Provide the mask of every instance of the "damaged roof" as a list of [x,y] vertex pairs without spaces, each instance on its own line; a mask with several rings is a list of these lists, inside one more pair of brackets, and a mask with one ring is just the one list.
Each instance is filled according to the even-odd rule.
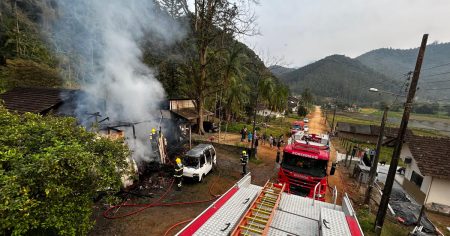
[[[181,108],[183,109],[170,110],[174,113],[188,120],[195,120],[199,117],[197,113],[196,108]],[[203,110],[203,116],[206,116],[213,115],[215,114],[211,112],[206,110]]]
[[1,94],[0,95],[0,100],[4,100],[4,105],[8,110],[15,111],[21,114],[28,112],[34,113],[45,114],[51,110],[61,105],[75,90],[60,89],[46,88],[26,88],[18,87]]
[[441,178],[450,179],[450,138],[422,136],[411,135],[406,137],[406,142],[407,142],[412,155],[416,162],[421,173],[425,176],[431,176]]

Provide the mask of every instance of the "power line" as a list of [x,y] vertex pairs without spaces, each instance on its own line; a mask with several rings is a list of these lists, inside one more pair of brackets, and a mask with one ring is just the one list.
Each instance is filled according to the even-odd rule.
[[441,67],[445,66],[450,65],[450,63],[444,63],[446,64],[442,64],[438,65],[423,69],[421,70],[428,70]]
[[440,82],[450,82],[450,78],[446,78],[448,79],[437,80],[429,81],[421,81],[423,85],[424,84],[438,83]]
[[422,88],[429,91],[430,90],[446,90],[450,89],[450,87],[446,87],[448,88]]
[[450,70],[449,72],[437,73],[438,74],[425,75],[422,77],[426,78],[435,76],[439,75],[450,74]]

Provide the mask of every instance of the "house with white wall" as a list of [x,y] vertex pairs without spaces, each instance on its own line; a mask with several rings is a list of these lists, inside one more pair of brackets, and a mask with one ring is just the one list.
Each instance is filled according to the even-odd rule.
[[277,118],[284,117],[284,114],[283,113],[270,110],[270,109],[265,108],[257,111],[257,115],[267,117],[272,117]]
[[407,192],[420,204],[424,203],[428,206],[433,203],[450,206],[450,138],[432,137],[409,135],[404,144],[401,153],[401,159],[406,163],[405,178],[402,185]]

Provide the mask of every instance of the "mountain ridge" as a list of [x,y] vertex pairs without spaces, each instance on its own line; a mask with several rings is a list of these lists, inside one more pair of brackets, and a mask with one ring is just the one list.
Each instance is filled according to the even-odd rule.
[[[396,85],[404,82],[406,78],[405,74],[414,69],[418,52],[418,48],[404,49],[380,48],[363,53],[359,56],[352,58],[340,55],[331,55],[315,62],[309,64],[297,69],[289,68],[283,68],[286,73],[279,73],[279,70],[273,73],[290,86],[293,93],[300,93],[297,80],[306,80],[299,84],[304,86],[311,83],[308,78],[306,71],[315,74],[308,77],[316,77],[320,74],[325,75],[331,73],[320,71],[326,69],[336,72],[341,78],[339,79],[343,85],[352,82],[342,75],[350,73],[360,74],[369,85],[375,83],[369,83],[371,80],[376,83],[379,79],[392,82]],[[450,42],[444,43],[434,43],[427,45],[424,62],[422,68],[419,86],[424,89],[418,91],[417,95],[420,100],[431,102],[437,99],[446,99],[450,98],[448,91],[444,90],[437,90],[432,93],[425,91],[430,88],[434,89],[443,86],[450,87],[450,76],[438,76],[442,81],[438,83],[433,81],[436,74],[450,72]],[[341,63],[339,67],[329,67],[317,68],[318,65],[323,65],[323,59],[329,62],[333,61]],[[314,92],[318,96],[328,96],[327,92],[321,90]],[[386,86],[389,90],[396,86]],[[330,82],[322,80],[325,85]],[[347,68],[339,68],[343,66]],[[298,78],[294,78],[296,74]]]

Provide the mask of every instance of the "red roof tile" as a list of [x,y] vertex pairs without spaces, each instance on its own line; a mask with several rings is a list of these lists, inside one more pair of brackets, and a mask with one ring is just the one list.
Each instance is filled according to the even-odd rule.
[[64,97],[70,90],[61,89],[41,88],[15,88],[0,95],[0,100],[4,100],[4,105],[8,110],[16,111],[21,114],[27,112],[35,113],[39,113],[43,114],[47,112],[51,109],[61,104],[65,98]]
[[450,138],[422,136],[411,135],[406,138],[407,143],[415,161],[416,161],[420,171],[423,175],[427,176],[431,176],[441,178],[450,179]]

